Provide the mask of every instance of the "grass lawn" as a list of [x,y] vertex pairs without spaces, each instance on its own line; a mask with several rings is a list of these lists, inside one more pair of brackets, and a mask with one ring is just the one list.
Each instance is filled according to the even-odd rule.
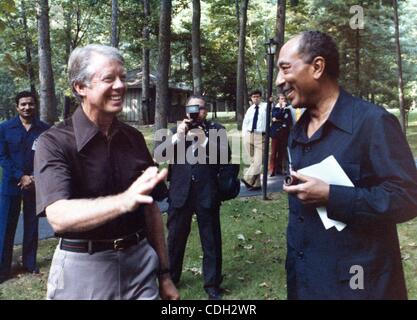
[[407,139],[411,148],[411,150],[415,158],[417,158],[417,110],[415,110],[409,114],[409,118],[407,132]]
[[[223,272],[224,276],[223,287],[227,289],[225,299],[285,299],[286,295],[284,266],[286,245],[285,239],[287,218],[287,196],[283,193],[275,193],[270,195],[273,201],[264,201],[259,197],[234,199],[225,203],[222,207],[221,215],[223,246]],[[15,271],[14,278],[0,285],[0,299],[41,299],[45,298],[47,277],[53,251],[56,245],[56,239],[41,240],[37,259],[41,269],[41,275],[26,275]],[[207,299],[202,287],[203,283],[201,272],[202,255],[198,233],[197,224],[193,223],[184,261],[184,271],[179,289],[183,299]],[[409,295],[409,299],[417,299],[417,218],[398,227],[400,237],[403,261]],[[408,132],[407,137],[415,157],[417,157],[417,111],[410,115]],[[233,115],[229,114],[221,120],[228,130],[234,128]],[[148,145],[152,146],[152,127],[142,127]],[[21,246],[15,246],[15,258],[21,255]]]
[[[221,214],[223,245],[223,270],[224,278],[223,285],[227,290],[225,298],[232,299],[285,299],[286,295],[284,266],[285,254],[285,230],[287,218],[287,202],[285,194],[270,194],[274,201],[265,201],[254,198],[240,198],[227,202],[223,205]],[[38,261],[41,271],[40,275],[19,274],[18,269],[14,278],[0,285],[0,299],[41,299],[45,298],[47,277],[52,255],[57,242],[55,239],[41,240],[38,255]],[[203,283],[201,272],[202,254],[198,234],[197,224],[193,223],[184,261],[184,270],[179,289],[183,299],[206,299],[206,295],[202,287]],[[15,257],[19,256],[21,252],[21,246],[15,246]]]

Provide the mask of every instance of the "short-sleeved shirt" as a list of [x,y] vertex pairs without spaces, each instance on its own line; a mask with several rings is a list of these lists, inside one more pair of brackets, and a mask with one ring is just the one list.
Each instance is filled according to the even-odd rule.
[[[143,136],[138,130],[121,122],[115,118],[111,126],[108,138],[103,134],[95,124],[88,119],[80,106],[74,113],[72,117],[65,120],[40,136],[35,157],[35,171],[37,206],[37,215],[44,215],[45,209],[56,201],[66,199],[92,199],[122,193],[149,167],[155,164],[148,150]],[[60,234],[58,236],[73,239],[113,239],[128,235],[145,228],[143,209],[143,205],[134,211],[127,213],[107,223],[89,231]],[[152,194],[154,200],[161,200],[164,196],[165,185],[159,185]]]

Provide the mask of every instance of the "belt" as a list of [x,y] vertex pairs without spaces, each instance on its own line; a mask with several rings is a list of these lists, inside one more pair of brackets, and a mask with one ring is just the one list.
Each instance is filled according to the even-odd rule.
[[93,254],[94,252],[98,252],[108,250],[113,250],[120,251],[128,248],[132,246],[137,244],[145,238],[146,238],[145,232],[141,231],[131,235],[121,238],[109,240],[85,240],[69,239],[61,238],[60,245],[60,249],[63,250],[72,252],[85,253]]

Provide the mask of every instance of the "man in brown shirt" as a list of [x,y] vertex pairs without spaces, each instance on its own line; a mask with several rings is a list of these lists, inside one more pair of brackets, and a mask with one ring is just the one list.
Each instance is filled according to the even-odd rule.
[[[35,157],[35,169],[38,215],[45,214],[60,240],[52,262],[48,283],[47,299],[158,299],[178,299],[179,295],[170,278],[161,214],[155,202],[163,197],[165,170],[158,173],[141,133],[135,129],[117,120],[116,115],[121,111],[126,90],[123,58],[115,48],[99,45],[90,45],[73,50],[69,60],[69,78],[72,89],[81,104],[72,117],[55,126],[40,137]],[[158,275],[159,293],[156,281]]]

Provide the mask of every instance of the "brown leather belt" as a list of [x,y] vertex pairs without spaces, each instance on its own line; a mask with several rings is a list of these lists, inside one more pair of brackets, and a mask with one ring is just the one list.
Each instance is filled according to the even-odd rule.
[[94,252],[98,252],[108,250],[115,250],[117,251],[126,249],[132,246],[137,244],[145,238],[146,238],[145,232],[141,231],[131,235],[124,237],[116,239],[102,240],[89,240],[69,239],[61,238],[60,245],[60,249],[63,250],[73,252],[86,253],[93,254]]

